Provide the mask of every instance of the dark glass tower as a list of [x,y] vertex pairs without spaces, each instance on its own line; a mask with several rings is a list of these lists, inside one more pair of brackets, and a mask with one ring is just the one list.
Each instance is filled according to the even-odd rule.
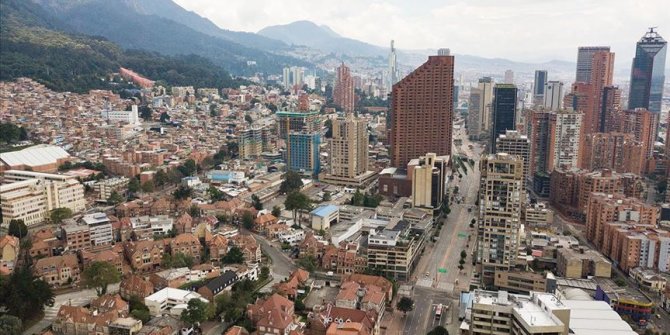
[[536,70],[535,73],[533,92],[534,97],[543,97],[545,93],[545,86],[547,83],[548,72],[545,70]]
[[515,130],[516,128],[517,87],[512,84],[496,84],[494,88],[493,113],[493,123],[490,141],[490,151],[495,154],[495,141],[500,134],[505,134],[506,130]]
[[654,113],[660,113],[665,75],[664,76],[667,47],[667,43],[654,29],[656,28],[650,28],[637,44],[636,49],[636,53],[632,65],[628,108],[632,110],[636,108],[645,108]]

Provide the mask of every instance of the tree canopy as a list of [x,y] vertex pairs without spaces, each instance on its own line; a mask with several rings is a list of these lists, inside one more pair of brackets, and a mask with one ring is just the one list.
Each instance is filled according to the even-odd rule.
[[235,247],[230,248],[226,255],[221,259],[222,263],[227,264],[240,264],[244,263],[244,255],[242,251],[237,247],[233,246]]
[[182,200],[190,198],[193,190],[189,187],[188,186],[180,185],[173,193],[173,197],[177,200]]
[[447,329],[442,326],[437,326],[427,333],[427,335],[449,335]]
[[28,233],[28,229],[23,220],[21,219],[13,219],[9,221],[8,234],[17,237],[21,239],[21,238],[26,237]]
[[215,309],[211,307],[205,302],[197,298],[195,298],[188,301],[187,308],[182,312],[181,316],[181,320],[188,324],[193,325],[198,324],[214,316]]
[[311,208],[311,201],[308,196],[298,191],[293,191],[287,195],[286,199],[284,203],[286,209],[292,211],[293,215],[294,222],[298,224],[297,217],[297,212],[300,210],[307,210]]
[[401,297],[397,303],[396,308],[404,313],[405,316],[407,312],[414,310],[414,302],[411,298],[407,297]]
[[73,214],[72,210],[69,208],[64,207],[60,208],[57,208],[52,210],[50,214],[50,218],[53,224],[60,224],[64,221],[63,220],[71,218]]
[[49,286],[45,281],[34,276],[30,268],[26,267],[19,267],[9,276],[0,276],[0,307],[5,308],[7,314],[16,316],[22,320],[28,320],[38,315],[44,310],[44,306],[53,306],[54,302],[54,295]]
[[90,285],[94,287],[98,296],[106,294],[108,285],[119,282],[121,278],[121,274],[116,267],[116,266],[109,262],[101,261],[94,261],[85,268],[82,275],[88,285]]
[[282,183],[281,183],[279,192],[282,194],[285,194],[300,190],[302,188],[303,184],[301,177],[297,172],[293,171],[288,171],[284,174]]

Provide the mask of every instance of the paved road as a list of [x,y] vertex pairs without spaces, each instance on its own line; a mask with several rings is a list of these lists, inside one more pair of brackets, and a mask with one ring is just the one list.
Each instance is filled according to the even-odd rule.
[[272,281],[262,288],[260,292],[267,292],[271,289],[273,285],[288,277],[297,267],[296,266],[286,253],[285,253],[271,245],[269,241],[262,236],[254,234],[255,239],[260,243],[262,252],[268,256],[272,261],[270,268],[271,271]]
[[[459,194],[464,198],[462,204],[451,204],[451,214],[445,219],[438,239],[435,243],[429,242],[415,272],[414,289],[412,293],[415,304],[415,310],[407,314],[402,327],[402,334],[425,334],[437,325],[441,325],[448,329],[450,334],[458,334],[458,295],[463,290],[467,290],[473,269],[471,259],[477,232],[469,227],[470,220],[475,217],[476,209],[474,205],[478,193],[479,177],[478,163],[481,150],[475,143],[472,151],[467,148],[470,142],[461,130],[460,135],[463,140],[459,153],[475,160],[475,164],[472,169],[468,168],[468,174],[461,179],[457,177],[450,183],[450,187],[459,186]],[[464,270],[458,271],[458,263],[462,249],[467,251],[467,256]],[[439,320],[435,318],[435,307],[442,303],[445,307],[442,316]],[[439,268],[445,269],[447,273],[438,273]],[[473,208],[470,213],[467,208]]]
[[[54,321],[59,309],[63,305],[70,304],[74,306],[83,306],[89,304],[91,300],[95,299],[97,297],[95,289],[87,289],[79,291],[66,293],[55,296],[55,302],[53,307],[47,307],[45,310],[45,317],[39,322],[22,333],[25,335],[39,334],[45,328],[49,326]],[[119,284],[113,284],[108,287],[108,293],[114,293],[118,292]]]

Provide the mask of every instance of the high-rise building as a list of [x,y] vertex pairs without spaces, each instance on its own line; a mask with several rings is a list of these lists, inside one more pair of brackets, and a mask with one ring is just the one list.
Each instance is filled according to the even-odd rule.
[[479,112],[480,130],[480,135],[490,136],[490,131],[492,123],[492,114],[493,92],[494,82],[491,77],[484,77],[479,79],[478,84],[478,88],[480,92]]
[[334,98],[334,103],[338,105],[345,113],[353,113],[354,109],[354,102],[355,100],[353,79],[351,75],[350,70],[343,62],[337,69],[337,75],[333,98]]
[[503,134],[499,135],[496,141],[496,153],[505,153],[518,156],[523,159],[523,190],[529,177],[530,153],[530,141],[526,135],[521,135],[517,130],[508,130]]
[[592,47],[579,47],[578,52],[577,64],[576,69],[576,78],[575,82],[590,83],[591,79],[592,67],[593,54],[597,52],[602,51],[609,52],[611,47],[601,46],[594,46]]
[[539,103],[544,101],[545,87],[547,83],[548,77],[548,72],[545,70],[536,70],[535,73],[533,89],[533,98],[535,103]]
[[291,85],[291,68],[289,67],[285,67],[283,68],[282,77],[282,82],[285,89],[290,89]]
[[515,265],[518,254],[520,219],[524,196],[522,187],[523,181],[523,162],[521,158],[504,153],[496,153],[483,157],[480,163],[481,177],[480,181],[479,202],[480,211],[479,216],[477,242],[477,261],[480,265],[480,271],[484,285],[489,285],[493,283],[493,278],[496,271],[508,271]]
[[304,82],[304,69],[301,67],[292,67],[291,69],[291,73],[292,79],[291,84],[292,88],[297,86],[299,88],[303,86]]
[[442,55],[432,56],[423,64],[393,86],[390,120],[390,130],[391,162],[394,167],[405,167],[411,158],[419,157],[428,152],[435,152],[438,156],[451,155],[452,139],[452,134],[454,70],[454,57],[450,55],[445,55],[441,49]]
[[467,132],[470,138],[474,139],[478,139],[481,134],[480,105],[481,93],[483,92],[478,88],[472,87],[470,90],[468,109],[467,128]]
[[586,108],[582,112],[584,113],[583,128],[584,134],[591,134],[600,131],[601,126],[603,103],[603,92],[605,88],[612,85],[614,61],[614,53],[603,51],[593,52],[589,88],[591,92],[586,92],[587,96]]
[[549,130],[549,121],[550,113],[542,110],[537,111],[532,111],[531,118],[530,136],[531,150],[531,155],[529,169],[529,173],[533,176],[537,173],[544,174],[551,170],[548,165],[548,157],[550,141]]
[[560,110],[562,107],[562,103],[564,98],[563,83],[559,81],[550,81],[545,84],[543,99],[543,106],[545,110],[556,111]]
[[240,131],[238,139],[238,149],[240,158],[245,159],[249,159],[258,158],[264,152],[268,152],[273,151],[271,147],[270,130],[266,127],[254,127]]
[[603,88],[600,118],[600,127],[599,131],[604,132],[615,131],[613,127],[617,122],[616,117],[621,108],[621,91],[618,87],[612,86],[607,86]]
[[391,92],[394,85],[398,82],[399,78],[399,71],[397,65],[397,58],[396,51],[394,46],[394,42],[395,41],[391,40],[391,47],[389,57],[388,79],[387,88],[387,92]]
[[413,207],[418,207],[427,208],[432,210],[441,208],[446,192],[446,186],[448,175],[449,156],[443,156],[439,157],[432,153],[429,153],[417,159],[412,159],[408,164],[408,173],[412,173],[412,203]]
[[504,84],[514,84],[514,72],[510,69],[511,70],[506,70],[504,74]]
[[596,133],[585,136],[581,152],[581,168],[588,170],[593,170],[610,169],[620,173],[630,173],[641,174],[644,162],[643,145],[635,139],[635,135],[626,133],[614,132]]
[[581,131],[583,114],[570,109],[567,109],[549,113],[548,138],[547,166],[548,172],[558,167],[577,167],[579,162],[579,150],[581,145],[582,131]]
[[363,119],[355,117],[350,113],[343,118],[339,118],[332,123],[332,136],[328,141],[330,151],[329,160],[328,173],[319,177],[324,181],[333,184],[351,186],[361,186],[367,183],[375,174],[368,170],[368,147],[369,139],[367,129],[367,122]]
[[632,66],[630,84],[630,88],[628,109],[645,108],[654,113],[660,113],[665,77],[665,68],[667,48],[667,43],[654,29],[656,28],[650,28],[648,32],[637,42],[635,55]]
[[643,146],[644,154],[644,158],[648,158],[651,157],[656,137],[656,132],[659,114],[658,113],[654,113],[643,108],[638,108],[634,110],[626,110],[619,114],[618,122],[621,123],[618,130],[621,132],[633,134],[636,140],[640,142]]
[[288,136],[288,141],[285,155],[288,169],[315,176],[319,175],[320,169],[319,144],[320,146],[321,140],[320,133],[316,132],[291,132]]
[[493,121],[491,132],[490,149],[492,153],[495,153],[495,141],[500,134],[504,134],[506,130],[515,130],[517,117],[516,113],[517,105],[517,87],[512,84],[496,84],[494,88],[493,113],[492,117]]

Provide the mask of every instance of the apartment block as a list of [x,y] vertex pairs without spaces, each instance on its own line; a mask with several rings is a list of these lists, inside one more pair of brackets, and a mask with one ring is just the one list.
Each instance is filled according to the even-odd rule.
[[86,215],[82,218],[83,223],[89,227],[91,244],[95,245],[102,245],[111,244],[114,240],[112,225],[107,215],[103,213],[94,213]]
[[269,152],[273,151],[271,143],[271,131],[265,127],[251,127],[253,128],[246,129],[239,132],[238,139],[239,156],[243,159],[252,159],[260,157],[263,152]]
[[352,114],[348,114],[343,118],[339,118],[332,121],[332,137],[327,140],[329,148],[330,154],[328,162],[328,171],[319,176],[324,182],[337,185],[358,187],[367,184],[372,181],[376,173],[368,170],[369,138],[367,128],[367,122],[363,119],[356,117]]
[[355,101],[354,86],[353,79],[349,68],[343,62],[336,70],[336,81],[333,94],[334,103],[338,105],[346,114],[353,113]]
[[522,294],[529,294],[534,291],[539,292],[547,292],[554,293],[556,286],[556,281],[554,276],[549,271],[546,275],[542,273],[525,271],[511,270],[513,271],[495,271],[494,287],[499,290],[503,290],[511,293]]
[[409,280],[411,273],[418,261],[421,249],[424,242],[424,235],[418,236],[411,232],[410,225],[407,221],[402,220],[397,222],[394,226],[386,228],[374,234],[368,235],[367,248],[367,267],[371,269],[378,269],[386,275],[398,280]]
[[581,247],[577,249],[569,248],[559,248],[556,250],[557,254],[557,260],[556,271],[559,276],[567,278],[587,278],[589,276],[611,278],[611,263],[601,254],[593,250],[585,249]]
[[524,199],[522,187],[523,173],[523,161],[518,156],[514,156],[504,153],[498,153],[483,157],[480,163],[481,177],[480,181],[479,202],[480,209],[478,225],[477,246],[477,261],[480,267],[484,284],[489,285],[493,283],[495,271],[507,271],[515,265],[519,243],[519,232],[521,216],[521,209]]
[[116,178],[105,179],[95,183],[94,187],[94,191],[98,193],[99,195],[98,199],[101,201],[105,201],[111,196],[113,192],[117,192],[119,194],[124,194],[130,181],[128,177],[118,177]]
[[579,162],[579,152],[582,136],[582,122],[583,114],[570,109],[555,112],[549,113],[548,126],[547,161],[546,165],[549,171],[559,167],[577,167]]
[[518,156],[523,159],[523,190],[529,177],[530,153],[530,141],[526,135],[521,135],[517,130],[507,130],[504,134],[499,135],[496,141],[496,152],[505,153]]
[[69,250],[83,250],[92,248],[90,229],[88,225],[82,225],[70,224],[63,226],[62,230],[64,237],[65,243],[65,247]]
[[630,173],[641,174],[643,170],[645,160],[644,149],[642,143],[636,140],[633,134],[614,132],[608,133],[595,133],[585,136],[581,160],[581,167],[587,170],[592,170],[609,169],[621,173]]
[[450,157],[446,156],[437,157],[435,153],[429,153],[417,159],[412,159],[408,164],[408,173],[412,175],[411,181],[412,183],[412,203],[413,207],[417,207],[431,209],[436,209],[442,206],[444,196],[446,195],[446,185],[448,178],[448,168]]

